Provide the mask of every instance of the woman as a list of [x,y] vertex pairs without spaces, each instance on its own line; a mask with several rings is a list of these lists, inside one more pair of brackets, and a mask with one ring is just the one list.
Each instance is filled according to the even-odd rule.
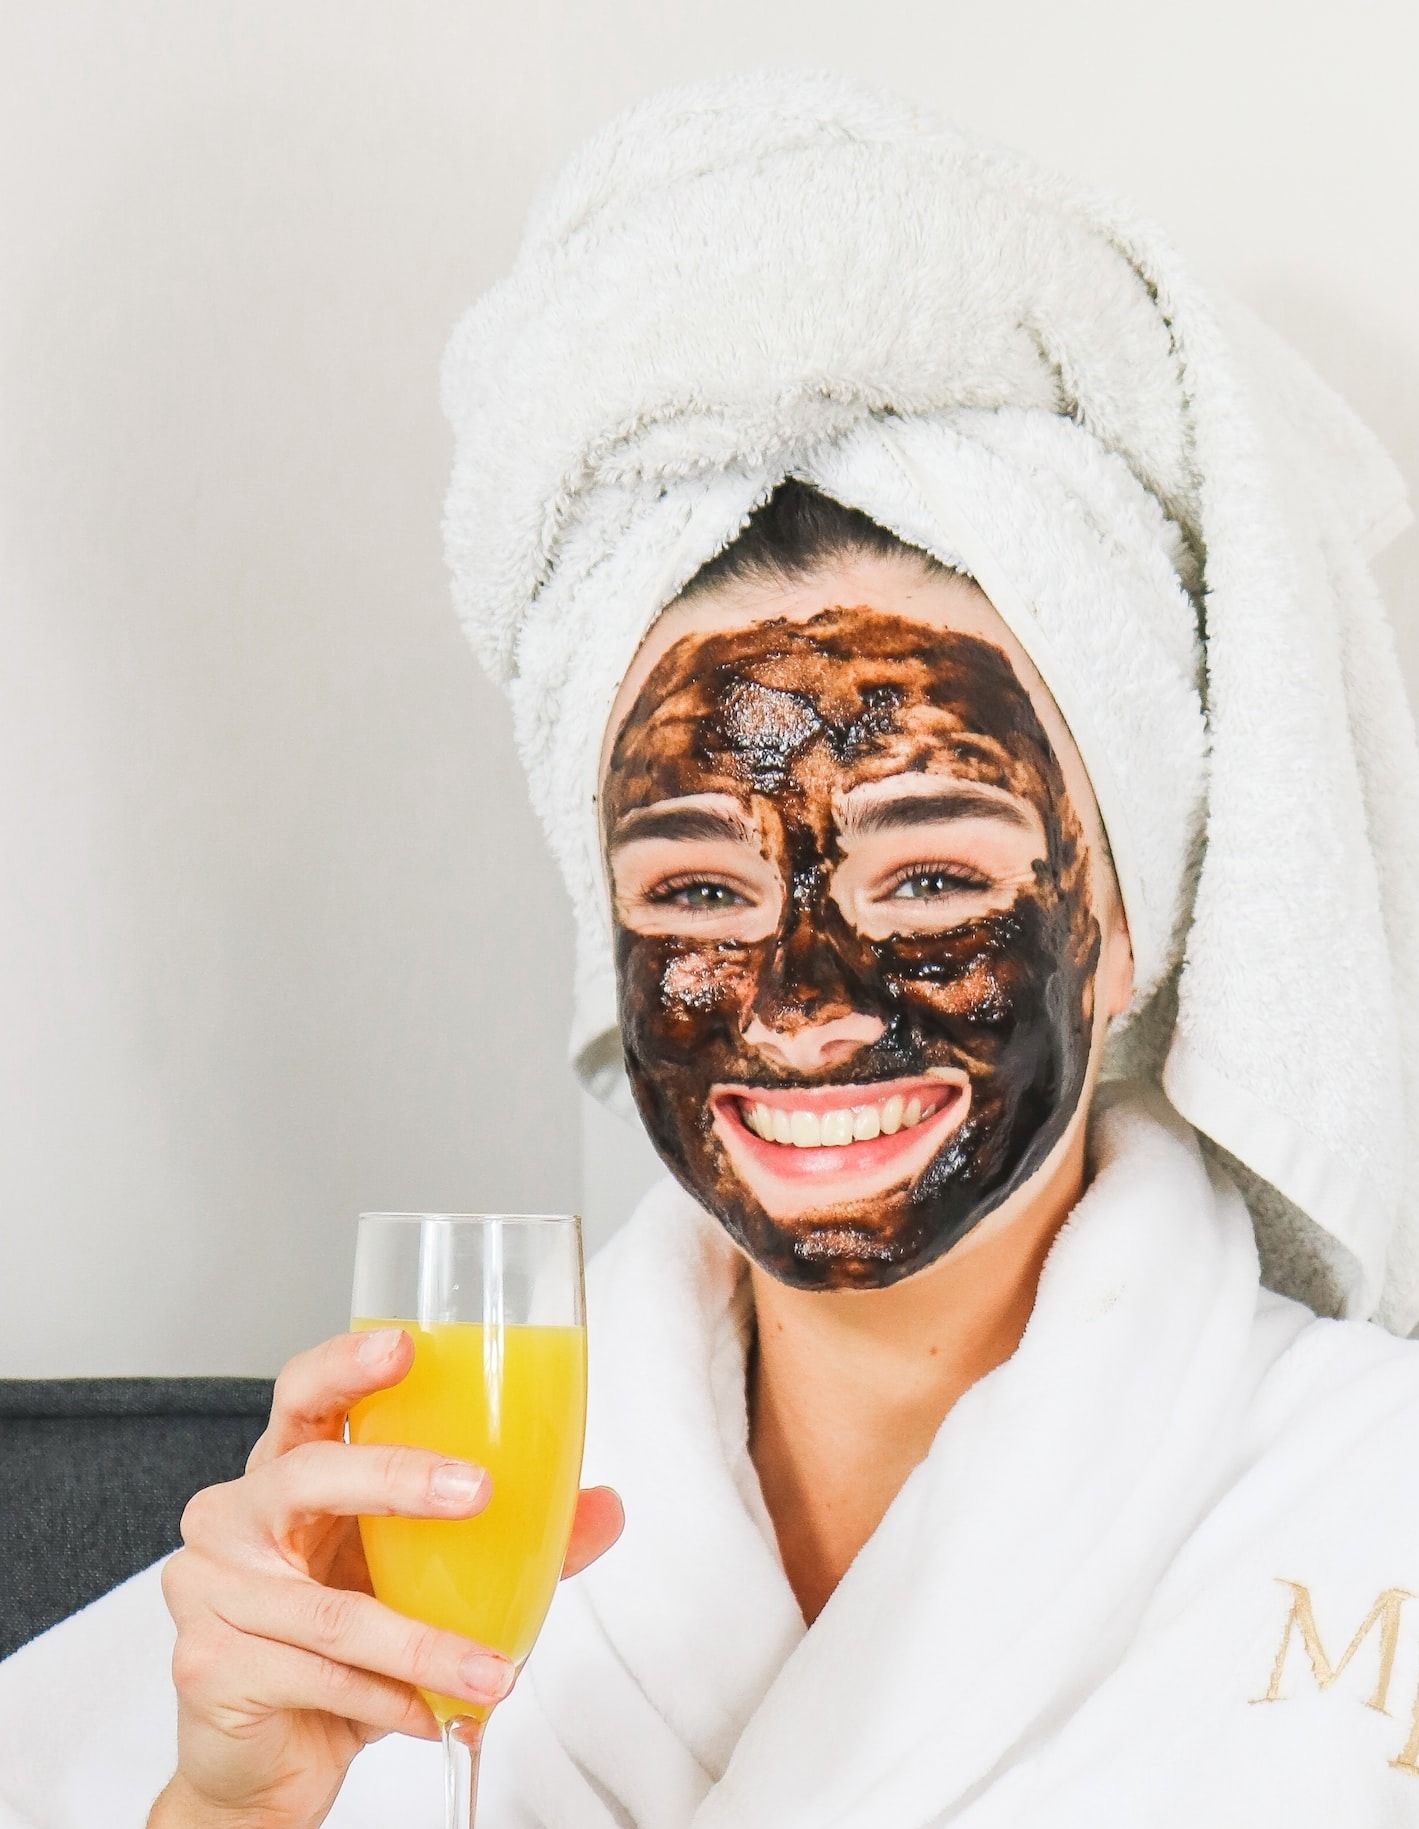
[[[486,663],[509,685],[534,799],[574,894],[580,950],[575,1061],[587,1085],[639,1114],[668,1170],[588,1272],[593,1371],[586,1472],[563,1591],[487,1739],[481,1820],[501,1825],[939,1824],[1407,1821],[1419,1808],[1419,1473],[1406,1446],[1419,1388],[1401,1146],[1413,960],[1389,945],[1413,884],[1414,840],[1392,808],[1419,775],[1360,556],[1404,520],[1388,461],[1330,396],[1272,392],[1353,459],[1323,498],[1265,468],[1204,305],[1119,232],[893,103],[830,77],[769,73],[655,97],[593,142],[535,209],[516,273],[459,326],[443,377],[459,444],[445,532],[459,606]],[[247,1476],[193,1501],[179,1554],[11,1660],[8,1701],[126,1647],[133,1694],[87,1749],[113,1811],[113,1735],[152,1779],[150,1826],[372,1824],[409,1805],[434,1728],[413,1686],[486,1697],[508,1688],[475,1647],[397,1619],[368,1595],[350,1519],[361,1510],[466,1516],[489,1498],[476,1473],[340,1442],[347,1405],[408,1370],[409,1339],[333,1340],[288,1365]],[[93,1798],[31,1778],[13,1794],[36,1825],[92,1820]],[[962,206],[944,279],[920,223],[926,203]],[[825,292],[813,267],[850,247],[863,296]],[[173,1640],[177,1735],[151,1727]],[[920,160],[946,150],[956,189],[927,189]],[[891,182],[845,189],[836,156]],[[1342,1019],[1315,1045],[1326,978]],[[949,328],[960,373],[929,373]],[[601,332],[577,349],[558,313]]]

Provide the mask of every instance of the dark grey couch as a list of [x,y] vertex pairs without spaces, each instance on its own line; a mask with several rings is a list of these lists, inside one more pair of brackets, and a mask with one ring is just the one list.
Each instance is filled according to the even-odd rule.
[[179,1520],[187,1501],[200,1487],[238,1477],[270,1411],[270,1381],[232,1378],[0,1380],[0,1657],[179,1546]]

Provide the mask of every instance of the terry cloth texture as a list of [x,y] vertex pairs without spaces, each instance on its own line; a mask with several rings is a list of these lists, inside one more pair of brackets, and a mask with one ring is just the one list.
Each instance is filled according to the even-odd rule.
[[1137,995],[1110,1038],[1107,1076],[1153,1075],[1245,1192],[1268,1284],[1323,1313],[1375,1318],[1399,1334],[1419,1323],[1419,1205],[1411,1139],[1419,1132],[1419,752],[1370,558],[1413,519],[1397,467],[1351,409],[1253,313],[1191,276],[1161,232],[1115,198],[1083,189],[892,95],[825,71],[764,69],[653,94],[595,134],[536,198],[513,267],[456,324],[444,357],[440,393],[456,442],[443,531],[457,612],[484,665],[508,693],[531,794],[574,901],[578,961],[572,1057],[584,1085],[619,1111],[634,1110],[619,1058],[609,910],[596,830],[596,765],[610,706],[639,641],[664,605],[786,476],[802,476],[979,581],[1056,696],[1096,788],[1136,949]]

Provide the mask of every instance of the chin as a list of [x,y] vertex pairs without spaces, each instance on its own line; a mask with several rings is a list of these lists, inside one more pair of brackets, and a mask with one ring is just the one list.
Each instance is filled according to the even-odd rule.
[[912,1202],[909,1190],[879,1209],[867,1223],[860,1214],[823,1209],[784,1223],[767,1214],[747,1193],[741,1199],[717,1193],[711,1203],[702,1189],[690,1188],[740,1248],[761,1270],[786,1286],[806,1290],[883,1289],[935,1265],[994,1208],[988,1199],[964,1214],[943,1213],[935,1202]]

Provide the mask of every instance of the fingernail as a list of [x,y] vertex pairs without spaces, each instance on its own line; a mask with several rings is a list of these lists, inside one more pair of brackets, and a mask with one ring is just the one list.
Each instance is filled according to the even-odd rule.
[[480,1491],[486,1478],[484,1470],[463,1462],[451,1461],[443,1464],[434,1471],[430,1480],[431,1492],[436,1499],[444,1502],[460,1504],[471,1503]]
[[466,1656],[459,1665],[460,1682],[470,1691],[492,1700],[501,1699],[511,1687],[515,1674],[511,1663],[500,1657],[479,1653]]
[[365,1364],[371,1366],[378,1365],[390,1355],[402,1330],[395,1328],[384,1328],[365,1332],[357,1350],[359,1359]]

